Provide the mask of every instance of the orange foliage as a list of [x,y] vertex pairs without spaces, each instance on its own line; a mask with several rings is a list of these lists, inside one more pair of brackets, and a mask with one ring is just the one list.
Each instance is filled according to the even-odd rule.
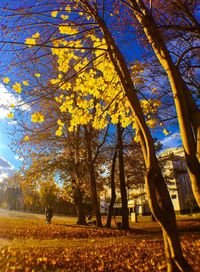
[[70,226],[62,224],[45,224],[45,217],[43,221],[38,220],[22,219],[1,218],[0,223],[0,238],[11,239],[52,239],[56,239],[79,238],[85,238],[110,237],[125,236],[129,234],[125,231],[121,231],[113,229],[92,228],[79,226],[75,225]]
[[[0,234],[2,238],[19,239],[30,239],[32,246],[24,247],[22,240],[16,240],[20,246],[4,246],[0,251],[0,271],[10,272],[15,271],[19,272],[22,271],[30,272],[43,271],[68,271],[72,272],[105,271],[126,272],[130,271],[135,272],[153,271],[157,272],[166,270],[163,243],[161,238],[153,239],[140,239],[133,235],[130,237],[123,240],[118,237],[121,236],[131,236],[131,232],[115,230],[102,229],[94,227],[90,227],[70,226],[58,224],[46,225],[40,220],[16,219],[5,218],[0,220]],[[198,271],[199,265],[198,248],[200,244],[199,234],[192,234],[188,235],[184,234],[182,237],[182,248],[188,260],[196,271]],[[53,239],[58,240],[54,246],[46,245],[45,246],[35,245],[33,239]],[[59,239],[65,239],[63,243],[59,245]],[[110,237],[110,240],[105,240],[104,237]],[[83,240],[78,240],[78,238],[87,238]],[[76,241],[81,241],[80,246]]]

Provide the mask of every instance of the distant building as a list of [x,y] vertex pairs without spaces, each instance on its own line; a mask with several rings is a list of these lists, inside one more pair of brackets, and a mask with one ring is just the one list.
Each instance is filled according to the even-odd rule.
[[[161,167],[169,192],[174,207],[175,213],[184,213],[193,212],[199,210],[198,206],[196,202],[192,191],[190,179],[187,170],[183,149],[181,148],[171,148],[167,149],[159,155],[159,160]],[[127,188],[128,202],[128,206],[130,213],[135,212],[139,215],[151,214],[148,202],[144,184],[141,184],[140,188]],[[104,197],[101,207],[101,212],[105,213],[107,212],[109,203],[106,202]],[[120,216],[121,210],[121,205],[119,201],[114,204],[115,210],[115,214]],[[117,189],[117,198],[120,199],[120,193]],[[110,195],[110,190],[108,189],[106,193],[108,195]]]
[[176,213],[180,213],[189,212],[195,211],[198,207],[193,194],[191,186],[190,178],[188,174],[183,149],[181,148],[169,148],[160,154],[159,159],[162,169],[163,174],[166,180],[166,181],[172,201]]

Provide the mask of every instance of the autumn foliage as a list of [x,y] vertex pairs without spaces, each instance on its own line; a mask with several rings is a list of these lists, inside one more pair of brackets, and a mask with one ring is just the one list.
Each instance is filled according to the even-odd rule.
[[[66,222],[57,222],[51,225],[44,224],[42,220],[14,218],[1,218],[0,223],[0,238],[9,239],[13,241],[0,249],[0,271],[10,272],[11,271],[36,271],[86,271],[124,271],[165,271],[166,269],[163,241],[158,234],[155,239],[150,235],[143,236],[142,232],[129,232],[113,229],[105,229],[93,227],[82,227],[74,225],[66,225]],[[200,244],[199,234],[194,233],[191,235],[185,234],[181,236],[182,247],[185,255],[196,271],[198,271],[199,264],[198,251]]]
[[[197,242],[187,242],[183,236],[181,248],[172,200],[158,162],[153,136],[156,128],[166,136],[170,133],[164,123],[177,118],[186,158],[187,167],[196,201],[200,205],[200,174],[199,154],[200,112],[186,75],[181,67],[182,62],[196,46],[196,37],[192,43],[189,33],[198,34],[197,30],[195,5],[188,5],[182,0],[166,5],[164,1],[144,1],[140,0],[120,1],[56,1],[50,5],[35,3],[31,6],[24,4],[20,7],[9,8],[9,4],[3,8],[7,18],[11,19],[16,27],[10,27],[11,23],[6,23],[4,29],[8,28],[8,35],[0,43],[11,46],[15,51],[22,50],[23,54],[15,53],[22,65],[10,63],[11,70],[2,77],[3,82],[20,103],[8,105],[7,117],[14,120],[18,125],[20,137],[15,136],[15,141],[19,146],[17,150],[24,160],[23,176],[27,185],[22,188],[27,197],[30,206],[36,206],[36,193],[29,195],[28,172],[32,166],[36,181],[39,175],[43,183],[51,175],[53,182],[60,178],[64,185],[65,193],[60,195],[73,199],[77,212],[79,224],[86,225],[83,206],[84,198],[91,197],[97,226],[102,227],[99,195],[107,185],[103,180],[103,167],[108,170],[112,156],[118,151],[120,188],[122,212],[122,229],[128,229],[128,203],[123,156],[125,148],[123,133],[124,128],[131,130],[133,140],[140,143],[146,172],[145,180],[148,202],[151,212],[160,224],[162,228],[168,272],[194,271],[185,258],[196,266],[193,253],[189,252],[190,247],[195,248]],[[7,271],[53,271],[147,271],[151,266],[151,271],[165,271],[163,245],[160,240],[146,241],[128,240],[120,243],[121,236],[126,238],[129,233],[102,229],[73,227],[59,224],[51,225],[35,222],[6,219],[1,221],[3,238],[16,239],[93,239],[104,239],[108,236],[114,240],[107,243],[94,243],[93,247],[89,243],[81,247],[73,248],[57,245],[51,251],[49,246],[44,250],[39,246],[20,248],[4,248],[2,252],[4,259],[3,269]],[[133,57],[128,62],[128,53],[139,55],[133,50],[123,50],[122,41],[115,36],[123,36],[125,40],[140,36],[140,30],[151,48],[144,48],[144,42],[140,39],[141,45],[139,49],[150,54],[149,60],[135,61],[141,57]],[[149,74],[152,59],[153,52],[162,66],[157,65],[159,73],[159,81],[168,80],[166,86],[162,83],[157,84]],[[182,39],[182,35],[171,36],[177,29],[185,34],[192,44],[182,52],[177,45]],[[117,125],[118,143],[111,146],[108,137],[114,130]],[[175,116],[164,113],[174,101],[176,112]],[[112,197],[113,206],[116,198],[114,180],[115,173],[113,169]],[[13,65],[19,69],[22,74],[16,77]],[[9,33],[13,33],[16,28],[18,33],[11,41]],[[53,196],[52,205],[56,202],[54,195],[40,191],[46,196]],[[192,27],[185,26],[184,16]],[[193,65],[185,65],[191,68],[183,69],[194,71]],[[100,152],[110,157],[102,159]],[[173,41],[174,51],[168,41]],[[27,105],[23,111],[21,104]],[[29,171],[31,178],[33,183],[32,171]],[[189,78],[194,73],[190,71]],[[167,25],[163,24],[167,18]],[[125,31],[129,36],[124,36]],[[173,25],[177,21],[179,25]],[[42,203],[47,204],[49,200]]]

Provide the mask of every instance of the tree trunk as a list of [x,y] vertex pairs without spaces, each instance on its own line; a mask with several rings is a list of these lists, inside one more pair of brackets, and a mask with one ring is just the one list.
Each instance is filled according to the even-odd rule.
[[114,66],[122,85],[124,91],[130,103],[136,124],[137,124],[140,135],[140,142],[142,149],[147,170],[147,174],[145,179],[150,208],[153,214],[161,225],[162,229],[166,232],[172,258],[178,264],[180,271],[193,271],[183,256],[180,244],[173,207],[169,193],[163,177],[156,157],[153,139],[151,135],[143,114],[137,94],[137,92],[133,84],[130,73],[123,56],[120,51],[104,21],[88,2],[83,0],[81,1],[95,19],[102,31],[107,44],[109,57]]
[[87,149],[88,157],[88,168],[90,176],[90,181],[92,196],[94,210],[96,218],[96,224],[98,227],[102,227],[102,223],[100,210],[100,206],[99,204],[97,191],[96,180],[94,164],[92,156],[91,136],[91,135],[87,128],[85,126],[85,137]]
[[77,214],[77,224],[82,225],[86,225],[85,215],[83,201],[83,193],[82,193],[80,188],[78,187],[76,188],[75,189],[74,196],[74,200],[76,208]]
[[108,211],[108,215],[106,225],[107,228],[110,228],[111,226],[111,222],[112,216],[114,209],[113,209],[116,198],[115,187],[115,169],[117,154],[117,150],[115,150],[114,153],[112,161],[111,174],[111,199]]
[[172,258],[170,249],[167,237],[167,233],[163,230],[163,234],[164,244],[166,259],[167,268],[167,272],[178,272],[180,271],[177,267],[173,260],[173,258]]
[[118,145],[117,143],[118,150],[118,154],[119,172],[120,190],[121,195],[122,213],[122,229],[128,229],[129,227],[129,216],[128,205],[126,188],[125,175],[124,170],[124,166],[123,147],[123,141],[122,139],[123,129],[121,126],[120,122],[118,122],[117,127]]
[[[176,219],[173,207],[169,193],[163,177],[161,172],[156,158],[150,162],[151,166],[147,172],[146,179],[145,177],[148,198],[149,200],[149,205],[151,210],[153,214],[160,224],[162,228],[163,234],[165,241],[165,250],[167,261],[169,269],[173,268],[172,272],[179,271],[193,271],[183,256],[180,244],[179,236],[177,227],[176,223]],[[167,245],[166,240],[168,243]]]
[[89,164],[90,172],[90,181],[92,193],[93,199],[93,205],[96,218],[96,224],[98,227],[102,227],[102,222],[101,218],[100,207],[98,199],[96,184],[96,180],[94,168],[93,164],[91,164],[90,166]]
[[174,64],[167,48],[157,25],[154,19],[142,0],[131,0],[132,5],[135,16],[141,25],[145,33],[147,38],[153,49],[157,57],[167,74],[172,90],[177,113],[180,130],[185,154],[187,165],[188,171],[190,176],[192,187],[195,198],[200,208],[200,112],[192,96],[182,78],[180,73]]

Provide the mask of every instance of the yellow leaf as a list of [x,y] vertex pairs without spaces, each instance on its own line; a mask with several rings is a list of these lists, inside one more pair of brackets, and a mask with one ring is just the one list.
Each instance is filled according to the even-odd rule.
[[28,135],[27,135],[22,139],[25,141],[29,141],[29,139],[30,139]]
[[55,18],[57,16],[58,12],[59,11],[52,11],[51,14],[51,16]]
[[65,7],[65,9],[68,13],[69,12],[71,11],[71,7],[69,5]]
[[62,127],[59,127],[56,132],[56,134],[55,132],[56,136],[61,136],[62,134]]
[[36,32],[36,33],[32,35],[32,38],[36,39],[40,37],[40,33],[38,32]]
[[17,93],[21,93],[22,90],[21,85],[20,83],[16,82],[12,87],[12,89],[16,91]]
[[7,117],[10,119],[11,119],[15,116],[14,115],[13,113],[9,113],[8,115],[7,113]]
[[36,40],[33,38],[26,38],[25,43],[26,45],[27,43],[28,47],[32,47],[32,45],[36,45]]
[[156,120],[152,119],[150,119],[146,122],[147,124],[150,128],[155,128],[156,124]]
[[57,124],[62,127],[64,126],[64,123],[59,119],[58,118]]
[[163,131],[164,135],[168,135],[170,133],[166,130],[168,129],[164,129]]
[[70,17],[67,15],[63,15],[63,13],[60,17],[64,20],[66,20]]
[[22,85],[29,86],[29,84],[28,80],[24,80],[23,83],[24,84]]
[[44,122],[44,115],[39,112],[37,112],[31,115],[31,121],[35,123],[40,123]]
[[8,84],[10,81],[11,80],[7,77],[6,77],[4,78],[3,79],[3,83]]

